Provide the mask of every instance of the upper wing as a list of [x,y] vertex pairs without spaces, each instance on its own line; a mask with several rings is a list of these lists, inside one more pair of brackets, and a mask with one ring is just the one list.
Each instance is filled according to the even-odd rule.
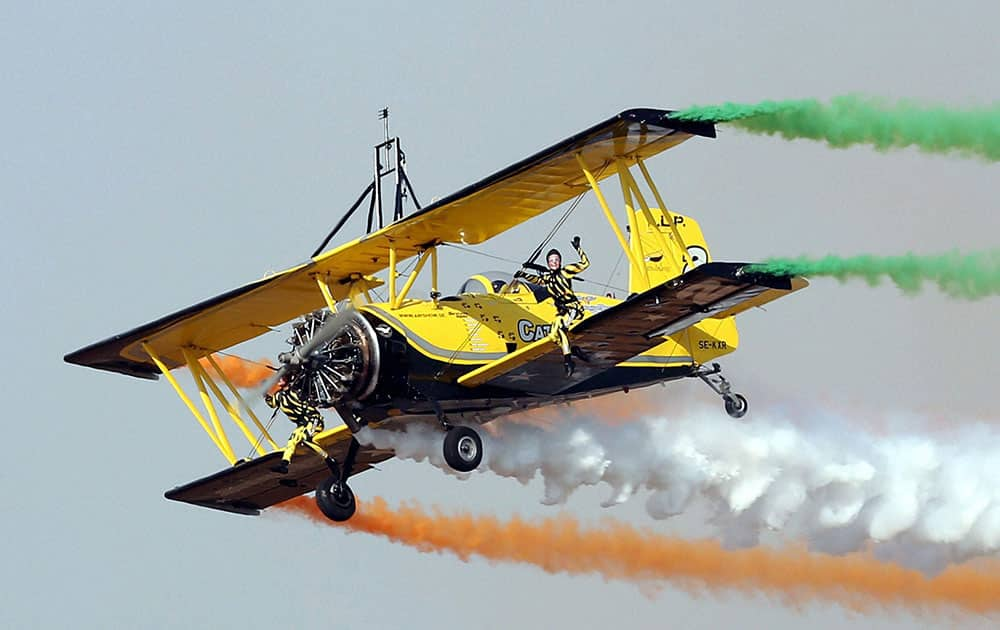
[[[169,369],[185,365],[184,349],[191,350],[196,358],[227,348],[260,335],[297,316],[324,306],[325,302],[315,278],[340,277],[334,250],[327,259],[313,261],[248,284],[66,355],[67,362],[154,380],[160,371],[141,345],[146,342]],[[329,282],[329,288],[335,301],[347,296],[348,285],[338,282]],[[362,280],[370,287],[377,287],[383,283],[371,277]],[[339,249],[349,250],[358,245],[355,241]]]
[[710,123],[693,123],[669,119],[671,111],[641,108],[626,110],[463,189],[369,237],[377,238],[384,233],[386,238],[416,244],[443,242],[478,244],[549,210],[585,192],[589,186],[575,157],[578,153],[598,181],[617,174],[616,168],[607,168],[617,158],[647,158],[673,147],[695,135],[715,138],[715,126]]
[[440,242],[479,244],[584,192],[588,186],[576,160],[577,153],[599,181],[616,171],[606,167],[617,157],[649,157],[678,144],[694,135],[715,137],[714,125],[671,120],[669,110],[631,109],[619,114],[500,171],[374,233],[322,253],[303,264],[220,295],[147,324],[66,355],[67,362],[153,379],[160,371],[140,345],[146,342],[169,369],[186,364],[181,350],[188,348],[197,357],[249,340],[301,314],[325,305],[315,279],[324,279],[336,300],[346,296],[351,278],[364,277],[387,268],[389,246],[394,247],[400,262]]
[[583,320],[570,330],[570,341],[589,355],[589,362],[576,361],[577,368],[572,378],[566,378],[563,373],[561,350],[549,339],[539,341],[462,376],[458,381],[467,387],[484,384],[540,394],[554,394],[567,390],[584,381],[662,343],[664,337],[689,327],[708,317],[726,317],[767,302],[806,286],[803,278],[754,273],[742,273],[743,264],[712,262],[696,268]]

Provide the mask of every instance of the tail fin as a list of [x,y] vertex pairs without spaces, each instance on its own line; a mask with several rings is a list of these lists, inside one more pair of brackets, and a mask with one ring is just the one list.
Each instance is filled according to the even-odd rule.
[[640,210],[635,212],[633,226],[639,237],[630,233],[630,248],[634,259],[643,266],[640,270],[634,267],[630,270],[629,293],[641,292],[711,260],[709,250],[699,225],[693,218],[671,212],[666,213],[659,209],[651,208],[652,225],[646,218],[646,213]]
[[[630,234],[630,245],[633,259],[644,266],[640,269],[632,268],[629,280],[629,293],[638,293],[676,277],[696,267],[711,261],[711,255],[698,222],[687,216],[651,208],[650,213],[653,222],[648,221],[641,210],[636,212],[632,226],[639,238]],[[736,350],[740,341],[734,317],[706,318],[690,327],[672,334],[665,343],[648,355],[680,356],[685,354],[696,364],[703,364]]]

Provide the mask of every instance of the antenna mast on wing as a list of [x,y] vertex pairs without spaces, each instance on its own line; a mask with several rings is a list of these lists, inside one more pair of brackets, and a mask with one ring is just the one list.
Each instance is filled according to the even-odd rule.
[[417,198],[405,169],[406,157],[402,149],[399,137],[390,137],[389,126],[389,107],[378,110],[378,119],[384,121],[384,141],[374,146],[374,175],[372,180],[355,202],[339,221],[312,255],[314,257],[320,254],[327,245],[359,207],[368,199],[369,203],[366,227],[366,234],[385,228],[385,216],[383,200],[383,177],[393,176],[392,223],[404,218],[404,201],[409,198],[418,211],[422,207]]
[[[391,137],[389,131],[389,108],[385,107],[378,112],[379,119],[384,121],[384,141],[375,147],[375,175],[374,180],[378,225],[378,229],[384,228],[381,178],[394,175],[394,191],[393,222],[400,220],[404,217],[403,202],[409,196],[418,210],[421,208],[405,171],[405,154],[402,150],[399,137]],[[369,233],[373,231],[376,216],[375,209],[370,207],[368,216],[367,229]]]

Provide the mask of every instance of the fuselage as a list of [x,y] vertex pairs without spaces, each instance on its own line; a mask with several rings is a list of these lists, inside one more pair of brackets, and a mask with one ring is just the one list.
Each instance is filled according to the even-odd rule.
[[[664,338],[663,343],[557,395],[539,395],[486,385],[467,387],[456,382],[461,375],[503,357],[527,345],[549,337],[557,311],[543,288],[523,282],[498,279],[496,274],[473,276],[456,295],[430,300],[407,300],[394,309],[387,302],[362,305],[360,309],[379,337],[380,365],[377,384],[372,395],[351,404],[353,414],[369,423],[399,416],[435,415],[435,404],[450,416],[460,416],[469,421],[486,421],[516,409],[530,408],[658,383],[688,376],[695,366],[735,350],[738,338],[732,318],[708,319],[689,329]],[[587,317],[621,303],[621,298],[576,292]]]

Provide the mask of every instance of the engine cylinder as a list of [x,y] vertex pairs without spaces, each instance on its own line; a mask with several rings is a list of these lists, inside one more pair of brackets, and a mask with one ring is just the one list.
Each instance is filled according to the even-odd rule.
[[[299,349],[308,344],[319,334],[325,339],[309,351],[290,378],[290,382],[308,402],[319,408],[328,408],[352,400],[362,400],[371,395],[377,386],[380,366],[380,354],[378,338],[372,326],[362,314],[356,311],[334,315],[328,310],[322,309],[304,316],[302,320],[293,325],[293,334],[287,341],[292,345],[291,356],[300,355]],[[336,330],[328,330],[329,325],[336,325]]]

